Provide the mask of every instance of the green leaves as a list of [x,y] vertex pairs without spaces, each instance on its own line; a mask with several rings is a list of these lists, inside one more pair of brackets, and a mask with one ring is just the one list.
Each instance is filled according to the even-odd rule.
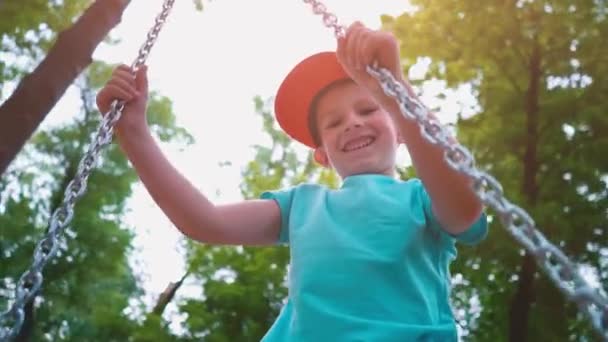
[[[542,232],[574,261],[595,268],[605,290],[608,286],[606,261],[608,196],[608,122],[606,96],[608,88],[605,38],[608,34],[606,6],[596,1],[526,1],[416,0],[411,3],[418,9],[395,18],[383,17],[384,26],[399,36],[404,69],[426,56],[430,62],[424,81],[442,79],[451,88],[470,83],[480,112],[457,121],[458,139],[474,152],[478,167],[498,177],[509,199],[529,210]],[[184,337],[174,336],[164,318],[150,313],[141,324],[122,313],[133,301],[141,303],[137,274],[128,261],[134,233],[122,220],[126,202],[137,178],[117,145],[111,145],[90,179],[88,191],[76,207],[76,216],[61,242],[60,253],[47,267],[41,305],[36,310],[34,341],[48,333],[51,340],[97,341],[114,340],[160,341],[195,340],[218,341],[257,341],[267,332],[287,295],[285,284],[289,254],[285,247],[257,248],[210,246],[192,243],[187,244],[188,281],[203,288],[203,296],[178,302],[178,312],[185,315]],[[565,340],[570,337],[593,339],[590,326],[538,268],[527,266],[522,247],[500,226],[496,213],[489,211],[491,223],[489,239],[475,247],[462,247],[452,269],[454,284],[452,299],[466,340]],[[41,132],[32,138],[12,169],[0,179],[0,295],[10,299],[17,277],[30,265],[33,248],[45,231],[49,214],[61,202],[62,192],[100,119],[93,106],[95,91],[104,84],[113,68],[102,63],[93,63],[81,81],[82,108],[71,123]],[[28,0],[19,2],[4,1],[0,7],[0,84],[8,84],[28,70],[56,37],[91,1],[50,1]],[[293,143],[277,127],[268,103],[257,98],[255,104],[271,143],[255,147],[256,154],[243,171],[241,190],[244,198],[257,198],[262,192],[310,181],[336,186],[340,183],[335,173],[317,166],[308,151]],[[152,91],[147,116],[153,131],[162,141],[193,142],[193,137],[176,124],[171,101]],[[416,176],[412,167],[398,169],[402,178]],[[535,51],[541,59],[536,70],[532,58]],[[200,10],[203,1],[192,1]],[[0,310],[8,304],[3,299]]]
[[[11,1],[4,1],[0,7],[0,38],[3,42],[0,46],[0,53],[6,53],[17,58],[22,62],[28,59],[36,59],[47,49],[55,37],[54,33],[61,31],[71,24],[71,20],[79,15],[92,1],[88,0],[66,1],[26,0],[17,2]],[[17,71],[22,71],[19,63],[6,63],[5,58],[0,58],[0,76],[3,82],[17,76]]]
[[[607,28],[605,10],[599,3],[579,1],[526,2],[502,1],[440,1],[421,0],[412,2],[417,11],[394,18],[383,17],[385,27],[394,31],[401,41],[401,52],[407,69],[422,55],[432,60],[426,79],[438,78],[447,80],[449,88],[465,83],[471,84],[480,108],[478,115],[458,122],[458,139],[474,152],[478,166],[496,176],[502,184],[507,197],[530,212],[543,234],[560,247],[575,261],[595,266],[605,278],[606,270],[597,249],[591,251],[589,244],[605,249],[607,245],[606,229],[608,156],[597,148],[606,147],[606,102],[599,94],[606,94],[605,65],[601,60],[608,52],[600,42]],[[523,271],[522,247],[493,219],[489,240],[474,248],[460,248],[461,255],[453,266],[453,274],[462,274],[469,287],[457,286],[454,295],[458,308],[470,307],[470,300],[480,299],[481,316],[470,315],[462,320],[469,339],[482,341],[526,338],[530,340],[562,340],[569,336],[592,336],[587,320],[580,322],[576,308],[563,297],[540,270]],[[535,52],[540,59],[539,70],[533,68]],[[523,296],[524,289],[530,289],[531,297]],[[533,184],[538,192],[530,191],[529,184]],[[539,85],[531,81],[539,75]]]
[[[123,221],[127,200],[137,176],[116,144],[111,144],[103,155],[97,168],[89,177],[87,192],[77,203],[73,220],[59,241],[59,253],[45,268],[43,289],[38,298],[44,304],[37,307],[32,334],[34,340],[41,340],[45,334],[51,338],[78,341],[127,340],[133,336],[148,337],[140,331],[152,328],[152,318],[142,325],[122,314],[126,308],[141,300],[143,291],[136,279],[138,275],[129,262],[134,232]],[[3,279],[0,283],[0,293],[5,298],[12,298],[17,279],[30,265],[35,244],[46,233],[49,216],[60,204],[67,184],[74,176],[77,165],[99,124],[101,115],[93,106],[95,94],[109,74],[110,67],[97,61],[80,81],[82,108],[71,122],[39,132],[34,136],[15,162],[15,166],[0,183],[0,236],[2,257],[0,263]],[[176,140],[188,143],[192,138],[183,128],[176,126],[170,100],[154,93],[150,100],[149,117],[151,127],[161,140],[169,142]],[[156,327],[157,336],[170,336],[168,326],[159,323]],[[2,310],[8,302],[2,301]]]

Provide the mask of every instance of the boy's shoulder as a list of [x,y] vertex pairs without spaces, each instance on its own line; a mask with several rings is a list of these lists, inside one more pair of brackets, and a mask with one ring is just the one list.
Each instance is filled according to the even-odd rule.
[[338,190],[327,185],[319,183],[309,182],[304,182],[292,186],[284,190],[289,191],[300,196],[304,195],[305,197],[324,195],[333,191]]

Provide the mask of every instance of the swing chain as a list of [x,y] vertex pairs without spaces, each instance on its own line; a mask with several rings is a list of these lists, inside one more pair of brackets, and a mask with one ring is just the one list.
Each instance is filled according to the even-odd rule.
[[[579,306],[579,310],[587,314],[594,328],[600,333],[604,340],[608,340],[608,300],[592,289],[579,273],[576,265],[571,262],[560,249],[548,241],[540,231],[536,229],[534,221],[524,209],[512,203],[504,196],[502,187],[498,181],[490,175],[476,168],[471,153],[452,139],[446,129],[440,126],[439,131],[435,131],[437,126],[428,122],[433,120],[427,108],[410,96],[405,89],[388,70],[374,66],[368,66],[367,72],[379,81],[385,94],[394,98],[398,103],[402,113],[409,119],[415,120],[421,127],[422,136],[431,143],[440,146],[444,151],[444,157],[448,165],[454,169],[470,177],[473,182],[473,188],[482,202],[491,207],[496,211],[501,222],[508,232],[534,256],[550,278],[565,295]],[[451,157],[458,154],[460,157]]]
[[[524,209],[512,203],[504,196],[501,184],[491,175],[476,168],[473,155],[467,148],[459,144],[443,126],[430,114],[428,109],[401,83],[386,69],[374,65],[367,67],[367,72],[379,82],[385,94],[395,99],[405,117],[418,123],[423,137],[432,144],[440,146],[444,151],[444,158],[451,168],[470,177],[473,182],[473,188],[482,202],[491,207],[497,212],[500,220],[510,234],[528,250],[536,259],[556,285],[568,298],[576,303],[581,311],[587,314],[593,326],[603,339],[608,341],[608,300],[592,288],[582,277],[575,266],[561,250],[547,240],[535,227],[534,221]],[[313,7],[313,13],[322,16],[325,26],[334,30],[336,38],[344,37],[346,29],[338,24],[335,15],[328,13],[324,5],[316,0],[302,0]]]
[[[125,105],[124,101],[114,101],[110,110],[102,119],[96,135],[88,149],[79,163],[75,176],[66,188],[62,202],[52,215],[47,233],[37,245],[34,252],[33,261],[29,269],[22,275],[15,288],[15,297],[12,307],[0,315],[0,341],[7,341],[15,338],[21,329],[25,316],[23,307],[36,296],[43,283],[42,270],[55,255],[59,247],[59,241],[64,231],[73,219],[74,213],[74,207],[78,199],[85,194],[88,178],[97,163],[104,148],[112,142],[114,124],[119,120]],[[132,66],[134,70],[144,64],[176,0],[165,0],[161,12],[156,18],[154,26],[148,33],[146,41],[141,47],[138,55]]]
[[162,10],[160,14],[156,17],[154,26],[152,28],[147,34],[147,38],[144,44],[140,48],[138,56],[132,65],[132,69],[135,70],[139,67],[144,64],[152,48],[155,43],[162,28],[167,19],[174,4],[175,0],[165,0],[162,6]]
[[337,37],[342,37],[345,35],[346,31],[343,26],[338,24],[338,20],[336,16],[332,13],[328,11],[325,5],[321,2],[317,0],[303,0],[303,2],[312,6],[313,12],[314,14],[322,16],[322,19],[325,26],[334,30],[334,35]]

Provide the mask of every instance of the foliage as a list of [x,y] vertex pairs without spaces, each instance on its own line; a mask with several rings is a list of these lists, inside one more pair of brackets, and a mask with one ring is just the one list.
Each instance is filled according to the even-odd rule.
[[[474,151],[478,165],[500,179],[509,198],[529,211],[544,234],[578,263],[589,265],[598,271],[606,288],[606,263],[601,257],[608,243],[606,233],[608,155],[604,152],[608,146],[607,132],[608,127],[606,95],[608,87],[604,57],[608,51],[600,42],[607,33],[606,8],[601,2],[581,1],[441,1],[411,1],[416,9],[396,18],[383,17],[383,23],[401,40],[401,53],[406,68],[423,59],[429,62],[429,70],[419,84],[431,80],[442,80],[449,91],[465,83],[471,85],[478,104],[477,116],[466,118],[462,112],[458,125],[459,140]],[[459,286],[455,298],[461,307],[471,309],[462,321],[472,340],[502,340],[514,335],[513,314],[516,304],[522,304],[530,310],[529,323],[522,334],[530,340],[564,340],[571,336],[591,336],[587,320],[581,322],[575,306],[566,302],[544,274],[535,271],[529,283],[533,289],[531,299],[516,295],[524,286],[522,250],[494,218],[488,241],[473,249],[465,248],[453,269],[464,277],[466,286]],[[474,296],[481,301],[481,317],[468,300]]]
[[[430,65],[423,79],[412,80],[419,86],[434,79],[444,86],[440,100],[462,85],[470,85],[477,103],[461,112],[457,125],[458,139],[473,151],[479,167],[498,177],[510,199],[531,213],[542,232],[579,264],[591,266],[603,289],[608,288],[608,265],[606,261],[608,197],[608,121],[605,95],[608,91],[606,45],[601,43],[608,32],[606,6],[600,1],[531,1],[411,0],[415,9],[396,18],[383,17],[383,24],[401,40],[401,52],[405,69],[422,60]],[[134,230],[123,223],[125,203],[137,178],[120,150],[113,144],[89,180],[88,192],[78,204],[74,221],[62,240],[59,255],[45,269],[45,285],[36,304],[34,340],[92,340],[179,341],[257,341],[265,334],[277,315],[288,293],[285,284],[290,252],[284,247],[227,247],[187,244],[187,269],[204,290],[204,297],[180,301],[177,309],[187,317],[183,326],[185,337],[174,336],[164,318],[151,313],[140,323],[124,310],[141,296],[137,275],[128,262]],[[461,248],[459,257],[452,267],[454,284],[452,297],[465,340],[514,340],[516,335],[528,340],[593,340],[589,324],[538,268],[529,268],[522,248],[500,226],[494,212],[490,212],[492,221],[489,239],[475,248]],[[93,94],[109,76],[109,66],[95,62],[80,81],[82,109],[72,122],[34,135],[14,165],[0,180],[0,297],[11,298],[17,277],[29,266],[34,245],[45,232],[47,221],[98,123],[99,115],[93,108]],[[0,85],[16,79],[38,60],[54,39],[91,1],[52,1],[26,0],[0,3]],[[257,98],[254,104],[271,143],[255,147],[255,156],[243,172],[242,197],[257,198],[262,192],[311,181],[334,187],[340,182],[334,172],[317,167],[309,154],[299,148],[276,127],[268,104]],[[161,140],[191,142],[192,138],[181,128],[176,127],[169,100],[153,93],[148,113],[154,131]],[[415,176],[412,167],[399,168],[401,178]],[[526,314],[522,332],[516,316],[519,312]],[[530,287],[532,297],[521,295]],[[0,310],[8,304],[2,300]]]
[[[138,178],[117,145],[112,144],[89,179],[87,192],[76,206],[76,215],[60,241],[59,254],[45,269],[45,284],[36,313],[34,340],[40,340],[45,333],[54,340],[59,338],[82,341],[113,340],[125,340],[138,329],[137,323],[122,313],[129,305],[129,299],[138,299],[142,291],[137,282],[137,274],[129,264],[133,231],[123,223],[126,201],[131,193],[131,187]],[[58,205],[68,181],[73,177],[77,164],[98,126],[101,115],[93,108],[95,94],[112,68],[101,63],[94,63],[81,84],[82,109],[73,122],[41,132],[34,136],[12,169],[2,178],[0,216],[3,257],[0,262],[4,277],[0,287],[5,296],[11,295],[17,278],[29,265],[35,244],[45,231],[49,215]],[[176,127],[169,99],[151,93],[148,116],[152,131],[157,133],[161,141],[179,140],[191,143],[192,138],[182,128]]]
[[[55,33],[63,30],[71,24],[71,19],[76,17],[93,1],[89,0],[61,1],[29,0],[22,1],[3,1],[0,6],[0,48],[0,85],[17,77],[25,70],[31,69],[34,63],[42,56],[56,36]],[[3,92],[0,87],[0,98]]]

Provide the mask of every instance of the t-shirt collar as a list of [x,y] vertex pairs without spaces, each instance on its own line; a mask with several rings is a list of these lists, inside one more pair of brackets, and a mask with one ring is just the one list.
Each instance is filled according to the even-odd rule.
[[341,187],[343,188],[350,187],[354,187],[368,184],[373,183],[393,183],[399,181],[393,176],[377,173],[366,173],[364,174],[357,174],[348,176],[344,179]]

